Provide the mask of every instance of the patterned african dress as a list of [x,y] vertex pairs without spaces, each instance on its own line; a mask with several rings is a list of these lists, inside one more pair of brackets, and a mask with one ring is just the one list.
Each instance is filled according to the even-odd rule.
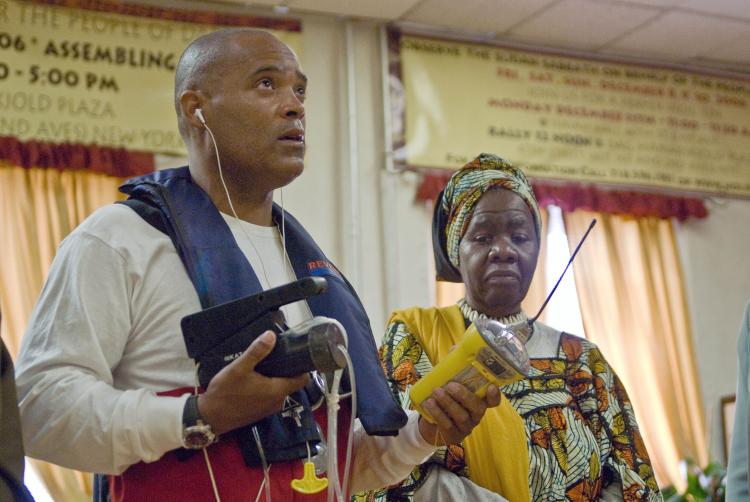
[[[540,323],[535,323],[534,337],[547,337],[557,345],[548,350],[549,357],[536,358],[530,348],[532,370],[530,377],[502,387],[501,391],[521,417],[525,425],[528,442],[530,494],[534,501],[583,501],[598,500],[604,487],[616,483],[622,486],[622,495],[625,501],[655,501],[662,500],[635,418],[634,412],[624,387],[595,344],[584,339],[557,331]],[[380,351],[381,362],[394,395],[404,406],[409,404],[408,391],[411,385],[432,369],[432,365],[424,349],[405,323],[397,321],[388,326]],[[464,460],[463,446],[456,445],[439,449],[428,462],[419,466],[400,484],[381,491],[358,495],[357,501],[410,501],[433,466],[439,465],[461,476],[472,477]]]

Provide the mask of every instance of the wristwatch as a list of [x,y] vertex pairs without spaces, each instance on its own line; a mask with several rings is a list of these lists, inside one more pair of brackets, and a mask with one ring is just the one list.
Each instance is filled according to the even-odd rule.
[[198,395],[191,395],[187,400],[184,408],[182,420],[183,424],[182,439],[182,443],[184,448],[197,450],[205,448],[218,440],[218,436],[213,431],[210,425],[204,422],[199,412],[198,405]]

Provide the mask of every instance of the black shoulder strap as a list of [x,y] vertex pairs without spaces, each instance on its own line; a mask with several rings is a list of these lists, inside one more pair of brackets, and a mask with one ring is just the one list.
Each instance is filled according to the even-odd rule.
[[148,203],[138,199],[129,198],[129,199],[122,201],[117,201],[117,203],[125,205],[129,207],[139,215],[147,222],[156,229],[163,233],[168,234],[166,225],[163,218],[161,211]]

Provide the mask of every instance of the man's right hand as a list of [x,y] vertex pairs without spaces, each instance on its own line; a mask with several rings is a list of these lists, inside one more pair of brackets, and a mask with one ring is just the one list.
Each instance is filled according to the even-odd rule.
[[204,421],[211,426],[215,433],[222,434],[232,430],[258,421],[281,410],[286,396],[304,387],[310,378],[307,373],[291,378],[267,377],[255,371],[256,365],[271,352],[276,342],[276,334],[271,331],[266,331],[254,341],[242,355],[225,367],[212,379],[204,393],[199,396],[198,401],[199,412]]

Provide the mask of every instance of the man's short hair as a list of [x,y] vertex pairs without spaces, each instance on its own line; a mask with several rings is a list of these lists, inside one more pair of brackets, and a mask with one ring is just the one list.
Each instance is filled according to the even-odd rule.
[[180,97],[185,90],[192,89],[198,89],[206,85],[211,78],[220,78],[222,66],[226,64],[227,48],[230,41],[239,34],[263,34],[276,38],[271,34],[264,30],[242,27],[236,28],[227,28],[201,35],[190,43],[183,52],[176,67],[175,75],[174,102],[178,120],[178,125],[182,138],[186,139],[186,131],[180,107]]

